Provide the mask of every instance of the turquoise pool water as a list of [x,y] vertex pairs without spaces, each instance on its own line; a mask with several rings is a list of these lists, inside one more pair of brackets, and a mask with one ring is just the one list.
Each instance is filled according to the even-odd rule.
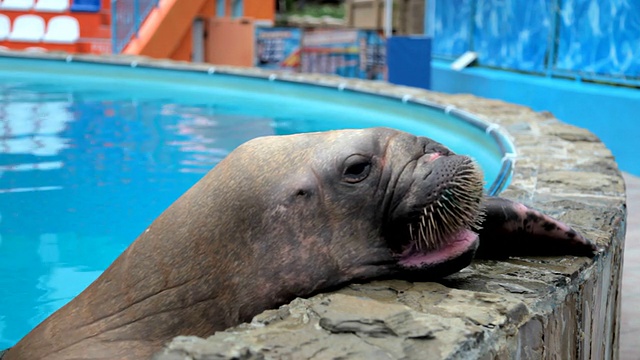
[[102,272],[158,214],[234,148],[243,142],[257,136],[347,128],[390,126],[439,140],[457,152],[473,155],[484,167],[487,183],[491,183],[499,173],[501,155],[497,146],[483,131],[435,110],[397,100],[300,85],[222,75],[209,76],[205,74],[43,61],[0,58],[0,349],[10,346],[46,317],[76,295]]

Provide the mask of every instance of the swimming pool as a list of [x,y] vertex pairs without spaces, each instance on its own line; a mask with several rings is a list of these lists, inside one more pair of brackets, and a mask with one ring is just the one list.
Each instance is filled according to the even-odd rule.
[[506,183],[509,167],[502,159],[513,150],[509,142],[486,129],[488,124],[450,108],[431,107],[405,100],[332,88],[208,71],[181,71],[134,66],[110,65],[79,61],[0,57],[0,349],[10,346],[46,317],[76,295],[102,272],[157,215],[234,148],[245,141],[257,136],[338,129],[389,126],[439,140],[457,152],[472,155],[483,167],[488,188],[497,191]]

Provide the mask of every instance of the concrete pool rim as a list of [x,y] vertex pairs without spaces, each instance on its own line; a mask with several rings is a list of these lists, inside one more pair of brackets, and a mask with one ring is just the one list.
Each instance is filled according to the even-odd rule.
[[[194,64],[139,58],[75,56],[64,54],[39,54],[32,57],[70,61],[104,62],[126,66],[147,66],[194,71],[209,71],[277,80],[308,83],[350,91],[359,91],[387,96],[406,101],[425,102],[458,114],[471,114],[502,134],[517,150],[517,163],[512,169],[511,181],[501,195],[538,208],[569,223],[606,250],[593,259],[571,257],[535,258],[520,257],[501,261],[477,261],[468,268],[437,283],[412,283],[392,280],[350,285],[333,293],[321,294],[308,299],[296,299],[292,303],[256,316],[253,322],[216,334],[207,340],[191,337],[178,337],[168,345],[158,359],[221,357],[232,358],[237,354],[300,358],[309,353],[330,356],[332,347],[362,357],[372,357],[383,354],[388,358],[417,358],[426,353],[442,359],[493,358],[618,358],[620,292],[626,216],[624,181],[610,151],[589,131],[562,123],[546,112],[535,112],[522,106],[465,95],[450,95],[382,83],[320,75],[282,74],[250,69]],[[344,315],[344,305],[389,309],[394,314],[374,312],[350,315],[352,321],[394,323],[388,316],[402,315],[405,323],[434,329],[433,339],[417,338],[409,331],[373,340],[365,331],[349,336],[322,328],[319,319],[335,321]],[[7,56],[22,57],[21,53]]]

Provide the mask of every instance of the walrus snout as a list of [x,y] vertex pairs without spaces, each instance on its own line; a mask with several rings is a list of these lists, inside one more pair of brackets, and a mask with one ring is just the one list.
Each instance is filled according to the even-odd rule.
[[[479,203],[482,196],[483,186],[483,177],[481,169],[469,156],[437,153],[427,153],[418,160],[411,176],[413,180],[412,185],[403,196],[406,206],[411,207],[402,215],[419,216],[423,209],[435,204],[439,201],[451,200],[455,198],[459,200],[473,198]],[[455,204],[460,205],[467,202],[463,201]],[[398,208],[402,212],[403,205]]]
[[398,257],[398,263],[402,268],[414,270],[432,268],[437,264],[449,263],[464,255],[473,254],[477,246],[478,235],[473,231],[482,218],[481,204],[483,196],[483,175],[478,165],[471,158],[451,153],[445,154],[437,152],[425,153],[417,162],[412,174],[413,179],[412,184],[406,193],[401,194],[402,199],[394,214],[393,234],[388,237],[395,240],[391,247]]
[[[422,182],[417,181],[415,186],[418,192],[422,192],[422,197],[417,197],[416,205],[420,211],[418,215],[421,227],[423,222],[427,223],[422,227],[428,227],[427,231],[432,236],[428,236],[424,242],[433,247],[440,245],[441,239],[463,227],[473,227],[479,216],[480,210],[480,205],[483,195],[483,176],[480,167],[470,157],[457,155],[450,155],[437,158],[432,164],[426,165],[425,176]],[[416,172],[419,177],[422,170],[417,168]]]

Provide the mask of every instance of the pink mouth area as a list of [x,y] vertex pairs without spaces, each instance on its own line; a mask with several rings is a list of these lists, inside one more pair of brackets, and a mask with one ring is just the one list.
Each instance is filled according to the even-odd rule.
[[426,252],[418,249],[416,244],[413,244],[403,251],[398,264],[404,267],[424,267],[446,262],[454,259],[462,255],[472,249],[475,245],[478,239],[478,235],[470,230],[464,229],[448,237],[445,245],[438,249]]

